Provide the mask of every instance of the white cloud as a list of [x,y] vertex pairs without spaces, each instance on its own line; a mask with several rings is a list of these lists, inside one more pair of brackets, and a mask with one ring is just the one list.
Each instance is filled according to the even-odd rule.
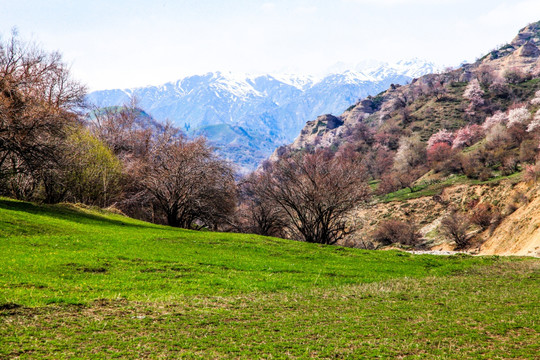
[[265,11],[272,11],[276,8],[276,4],[271,2],[266,2],[261,5],[262,10]]
[[399,5],[414,5],[419,4],[436,5],[452,3],[456,3],[463,2],[460,0],[344,0],[342,1],[350,3],[369,4],[380,5],[384,6]]
[[531,22],[538,21],[540,16],[540,1],[536,0],[526,0],[526,1],[507,3],[501,4],[485,14],[479,17],[478,20],[480,24],[489,26],[498,25],[514,25],[518,27],[522,27]]
[[312,14],[318,11],[318,8],[315,6],[300,6],[296,8],[295,9],[295,13],[300,14]]

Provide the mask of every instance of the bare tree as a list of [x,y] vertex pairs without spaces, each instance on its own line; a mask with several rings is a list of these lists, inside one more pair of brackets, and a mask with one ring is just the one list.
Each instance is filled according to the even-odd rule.
[[148,161],[143,172],[142,184],[155,201],[159,210],[165,214],[168,225],[189,228],[198,223],[215,229],[221,224],[225,222],[236,206],[236,186],[234,180],[232,168],[224,161],[216,157],[202,137],[189,142],[181,137],[172,137],[166,133],[159,137],[149,155]]
[[142,180],[145,175],[145,169],[150,158],[150,154],[159,138],[167,138],[171,141],[181,135],[180,131],[169,123],[163,124],[155,120],[138,107],[137,99],[132,99],[130,103],[121,106],[92,109],[86,119],[86,124],[92,134],[105,143],[121,161],[123,171],[121,184],[122,195],[114,205],[130,216],[148,221],[157,222],[156,213],[156,204],[153,197],[142,184]]
[[462,248],[466,247],[469,243],[469,237],[467,231],[470,225],[470,221],[468,217],[456,210],[452,210],[449,215],[448,215],[441,220],[441,229],[443,234],[452,240],[454,240],[458,248]]
[[366,171],[362,167],[358,158],[348,158],[334,155],[321,149],[312,154],[298,154],[286,159],[282,159],[271,165],[261,178],[261,183],[264,183],[264,189],[261,194],[263,198],[268,199],[281,209],[287,215],[288,229],[291,237],[308,242],[328,244],[334,244],[349,232],[346,219],[351,210],[369,197],[370,191],[365,178]]
[[14,31],[9,39],[0,42],[0,179],[13,177],[17,178],[24,177],[37,184],[39,180],[40,169],[53,167],[58,156],[59,146],[65,137],[66,125],[76,123],[78,109],[82,106],[86,88],[70,78],[68,67],[63,63],[59,53],[47,53],[39,49],[34,45],[21,42]]
[[438,74],[432,74],[427,76],[422,79],[421,85],[421,89],[424,94],[429,95],[434,95],[437,100],[441,100],[447,92],[445,85],[445,79],[444,75]]
[[264,175],[259,173],[252,173],[239,184],[240,200],[240,204],[238,210],[238,226],[241,232],[252,233],[266,236],[285,237],[286,235],[284,231],[287,225],[286,213],[280,207],[275,205],[271,200],[265,196],[266,186]]
[[119,158],[126,161],[133,157],[137,158],[144,157],[148,154],[152,142],[156,136],[167,131],[172,132],[176,135],[180,135],[180,130],[174,128],[171,124],[167,123],[163,124],[155,120],[138,107],[138,99],[133,98],[130,103],[120,106],[101,108],[94,108],[87,118],[87,125],[92,133],[106,143]]
[[406,222],[394,219],[390,219],[380,223],[372,235],[373,240],[384,245],[390,245],[395,243],[399,243],[403,245],[408,245],[415,246],[419,245],[422,236],[418,231],[415,221],[410,221]]

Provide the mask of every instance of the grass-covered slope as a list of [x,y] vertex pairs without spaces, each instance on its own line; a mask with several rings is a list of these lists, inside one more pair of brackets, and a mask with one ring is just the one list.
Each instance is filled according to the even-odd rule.
[[532,259],[417,256],[398,252],[373,252],[329,246],[321,246],[258,236],[189,231],[148,224],[113,214],[63,205],[46,207],[0,198],[0,358],[107,358],[111,357],[140,358],[202,357],[206,358],[363,357],[458,358],[462,357],[507,358],[533,358],[538,350],[539,261]]

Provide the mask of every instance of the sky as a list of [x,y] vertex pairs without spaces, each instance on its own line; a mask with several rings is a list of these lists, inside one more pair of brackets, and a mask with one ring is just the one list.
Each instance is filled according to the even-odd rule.
[[441,66],[455,66],[464,61],[470,62],[497,47],[512,40],[517,31],[529,23],[540,20],[540,0],[91,0],[0,0],[0,35],[4,40],[15,27],[23,40],[36,42],[47,51],[60,51],[71,68],[72,75],[93,90],[136,87],[161,84],[190,75],[219,70],[246,73],[278,73],[319,74],[339,62],[354,64],[370,59],[392,62],[415,57],[431,61]]

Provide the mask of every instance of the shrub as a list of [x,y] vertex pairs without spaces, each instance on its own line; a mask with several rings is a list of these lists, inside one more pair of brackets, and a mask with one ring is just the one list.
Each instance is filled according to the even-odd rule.
[[529,203],[529,199],[526,195],[521,192],[516,192],[512,197],[512,202],[516,204],[527,204]]
[[504,77],[507,82],[511,84],[518,84],[525,81],[530,77],[518,68],[513,68],[508,70],[504,73]]
[[518,205],[512,202],[506,205],[503,213],[505,217],[510,215],[518,209]]
[[441,162],[446,160],[453,155],[452,147],[447,143],[440,142],[442,143],[437,143],[430,147],[427,151],[428,162],[431,164]]
[[400,220],[390,219],[380,223],[372,236],[373,240],[384,245],[389,245],[397,243],[404,245],[418,246],[420,242],[421,236],[414,223],[401,221]]
[[517,157],[511,155],[506,157],[505,157],[502,162],[501,170],[502,176],[506,176],[510,175],[514,173],[518,170],[518,161]]
[[478,179],[484,181],[491,177],[491,170],[484,165],[477,153],[466,156],[463,156],[461,162],[461,166],[465,175],[469,178],[474,179]]
[[380,183],[378,185],[377,189],[377,193],[380,195],[384,195],[390,193],[391,193],[400,189],[400,185],[396,178],[395,174],[391,172],[389,172],[382,175]]
[[470,238],[467,233],[470,223],[469,218],[465,215],[456,210],[452,210],[450,214],[445,217],[441,220],[441,232],[447,237],[452,240],[456,243],[458,249],[464,248],[469,245]]
[[478,180],[482,181],[486,181],[490,179],[492,176],[492,172],[489,168],[483,167],[480,171],[478,176]]
[[532,182],[536,182],[538,179],[540,175],[540,166],[537,164],[533,165],[526,165],[525,170],[523,178],[525,181]]
[[504,79],[498,79],[492,83],[489,87],[490,92],[495,96],[501,98],[508,98],[511,94],[512,93],[511,89],[508,85]]
[[469,219],[470,219],[470,222],[481,227],[484,230],[488,228],[492,223],[494,219],[500,215],[495,207],[488,203],[480,203],[473,209]]
[[456,173],[461,171],[461,165],[458,153],[454,150],[446,143],[438,143],[428,149],[428,162],[431,167],[435,172]]

